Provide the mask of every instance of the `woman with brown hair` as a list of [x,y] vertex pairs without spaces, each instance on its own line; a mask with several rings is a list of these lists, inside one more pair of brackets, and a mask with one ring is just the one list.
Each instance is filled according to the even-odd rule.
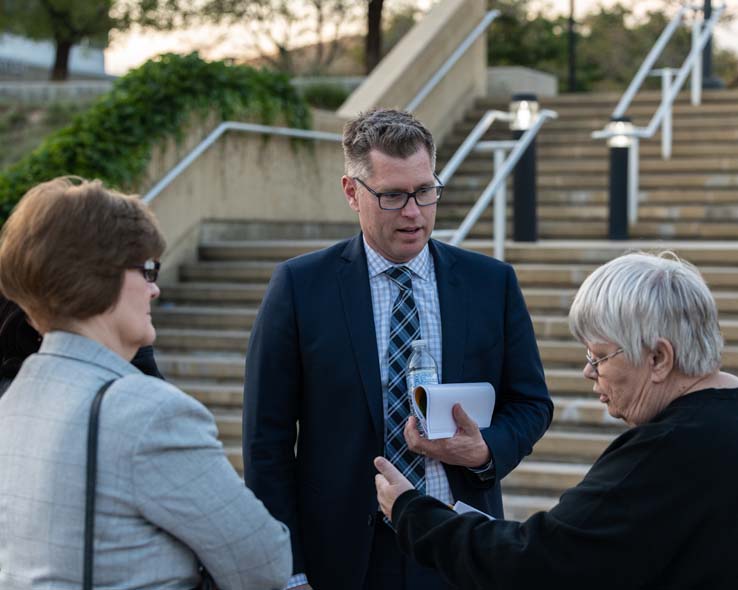
[[60,178],[37,186],[24,196],[0,232],[0,290],[20,306],[44,337],[39,352],[27,358],[0,402],[0,588],[14,590],[36,587],[79,587],[82,580],[88,419],[93,398],[109,383],[100,409],[94,523],[94,584],[100,587],[193,589],[200,581],[199,563],[203,563],[221,589],[281,588],[292,572],[289,532],[244,485],[224,455],[212,415],[200,403],[166,382],[142,374],[129,363],[139,348],[152,345],[156,334],[151,319],[151,302],[160,294],[156,281],[165,244],[154,216],[137,198],[110,192],[99,183]]

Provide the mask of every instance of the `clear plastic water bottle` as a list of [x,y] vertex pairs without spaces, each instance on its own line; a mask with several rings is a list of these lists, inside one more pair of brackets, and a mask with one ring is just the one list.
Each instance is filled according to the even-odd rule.
[[[417,409],[413,401],[414,390],[418,385],[435,384],[439,383],[438,373],[436,361],[430,353],[427,340],[416,340],[412,342],[412,350],[411,355],[408,361],[406,372],[406,379],[408,394],[410,398],[410,405],[417,417],[419,424],[419,428],[422,421],[421,416],[417,416]],[[420,428],[422,435],[424,429]],[[419,409],[424,412],[425,408]]]

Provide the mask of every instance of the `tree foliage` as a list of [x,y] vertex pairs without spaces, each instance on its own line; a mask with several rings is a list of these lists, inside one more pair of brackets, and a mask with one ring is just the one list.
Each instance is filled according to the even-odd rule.
[[0,30],[18,34],[34,39],[54,41],[55,47],[55,60],[51,73],[51,80],[65,80],[68,76],[68,64],[71,48],[83,41],[90,41],[104,47],[107,43],[107,36],[112,29],[125,30],[135,23],[148,28],[167,29],[182,23],[189,12],[183,0],[64,0],[3,0],[0,12]]
[[112,90],[101,98],[87,111],[76,117],[70,125],[48,136],[36,150],[0,174],[0,220],[4,220],[14,205],[27,190],[38,183],[58,176],[71,174],[103,180],[110,186],[132,191],[148,166],[154,145],[168,137],[178,137],[183,127],[195,113],[210,116],[214,113],[222,119],[258,120],[263,123],[279,122],[292,127],[307,127],[310,119],[308,107],[285,75],[243,66],[229,66],[222,62],[204,62],[196,53],[185,56],[169,54],[146,63],[117,80]]
[[263,60],[275,69],[292,74],[296,73],[298,65],[293,62],[293,50],[307,43],[316,44],[306,67],[302,66],[303,73],[319,74],[325,71],[337,56],[345,27],[356,15],[356,3],[350,0],[206,0],[200,11],[200,16],[214,23],[241,24],[248,28],[249,36],[245,41],[249,49],[257,49]]
[[[577,39],[576,43],[577,89],[583,91],[621,89],[629,84],[648,52],[670,20],[663,10],[647,12],[643,17],[636,18],[632,7],[620,3],[609,7],[600,6],[580,19],[576,27]],[[531,12],[528,0],[500,0],[489,3],[503,12],[493,25],[489,36],[488,53],[489,65],[519,65],[539,69],[556,75],[562,87],[566,84],[568,72],[568,19],[564,17],[548,17],[541,12]],[[679,27],[655,67],[680,67],[690,50],[691,34],[687,27]],[[716,73],[738,71],[738,61],[735,55],[724,52],[716,52]],[[648,85],[658,85],[658,80],[651,78]],[[727,81],[736,80],[733,73]]]

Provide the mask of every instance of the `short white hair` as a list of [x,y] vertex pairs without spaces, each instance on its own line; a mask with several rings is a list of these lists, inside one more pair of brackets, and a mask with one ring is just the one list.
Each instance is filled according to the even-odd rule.
[[638,367],[644,359],[643,352],[655,349],[659,337],[668,340],[674,348],[676,368],[689,377],[711,374],[719,369],[723,342],[718,322],[717,308],[712,294],[696,267],[680,259],[673,252],[663,252],[658,254],[634,253],[621,256],[596,269],[584,282],[577,293],[569,313],[569,324],[572,334],[582,343],[613,343],[622,348],[629,361]]

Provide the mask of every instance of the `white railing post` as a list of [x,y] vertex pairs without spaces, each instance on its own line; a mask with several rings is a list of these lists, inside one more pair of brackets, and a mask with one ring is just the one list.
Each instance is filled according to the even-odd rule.
[[672,101],[666,102],[670,94],[673,78],[673,73],[671,68],[665,68],[661,70],[662,82],[662,104],[666,104],[662,127],[662,143],[661,150],[663,160],[670,160],[672,148],[672,123],[673,119],[672,114]]
[[[691,74],[691,104],[698,107],[701,103],[702,75],[702,59],[697,59],[693,66]],[[695,13],[692,25],[691,46],[691,53],[699,52],[699,41],[703,20],[698,18],[696,11]]]
[[[500,260],[504,260],[505,250],[506,229],[507,215],[507,196],[506,183],[503,182],[499,187],[497,195],[495,197],[493,234],[494,232],[494,257]],[[494,150],[494,166],[495,174],[502,169],[505,158],[505,148],[499,148]]]
[[635,224],[638,219],[639,195],[639,144],[640,140],[637,136],[633,136],[629,151],[628,176],[628,218],[630,224]]

